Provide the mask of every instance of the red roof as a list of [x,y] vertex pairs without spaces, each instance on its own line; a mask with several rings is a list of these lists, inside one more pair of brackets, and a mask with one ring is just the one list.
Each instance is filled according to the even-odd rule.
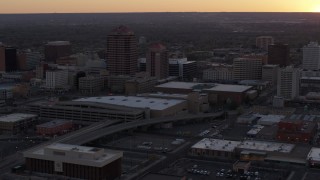
[[166,48],[163,44],[159,43],[154,43],[150,45],[149,48],[153,50],[165,50]]

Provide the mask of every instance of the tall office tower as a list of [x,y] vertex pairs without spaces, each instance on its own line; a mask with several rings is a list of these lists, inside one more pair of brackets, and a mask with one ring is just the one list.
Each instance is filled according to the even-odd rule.
[[261,79],[262,69],[262,63],[261,59],[242,58],[235,58],[233,61],[233,76],[234,80],[259,80]]
[[158,79],[164,79],[168,77],[168,71],[169,65],[168,54],[167,50],[165,46],[159,43],[155,43],[151,45],[150,46],[146,56],[146,71],[151,77],[155,77]]
[[288,45],[286,44],[272,44],[274,45],[269,45],[268,50],[268,64],[277,64],[281,67],[284,67],[290,65],[290,56],[289,58],[290,53],[290,49]]
[[17,51],[17,49],[13,47],[6,47],[5,50],[5,71],[8,72],[17,71],[18,69]]
[[256,40],[256,47],[257,47],[266,51],[268,51],[268,46],[272,44],[274,44],[274,38],[270,36],[259,36],[261,37],[257,37]]
[[106,56],[107,66],[107,70],[113,75],[135,75],[135,74],[138,70],[137,65],[138,67],[138,58],[137,43],[135,35],[133,31],[128,28],[124,26],[120,26],[116,28],[108,35],[107,42],[107,52]]
[[270,82],[271,85],[276,85],[278,80],[278,75],[279,65],[265,65],[263,66],[262,67],[262,80]]
[[71,45],[69,41],[51,41],[53,42],[48,42],[45,46],[45,60],[46,62],[55,63],[58,58],[69,56],[72,54]]
[[279,70],[278,76],[277,91],[277,96],[282,97],[288,100],[290,100],[296,98],[299,94],[299,88],[300,82],[299,84],[300,78],[300,70],[291,66],[290,66],[280,69]]
[[318,43],[316,42],[310,42],[309,44],[303,47],[303,55],[302,68],[308,70],[319,70],[320,68],[320,47]]
[[5,47],[1,42],[0,45],[0,72],[5,72]]

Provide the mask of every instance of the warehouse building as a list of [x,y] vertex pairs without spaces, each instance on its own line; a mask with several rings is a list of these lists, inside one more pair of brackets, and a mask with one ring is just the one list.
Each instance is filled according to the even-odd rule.
[[121,173],[121,161],[124,153],[120,152],[111,150],[107,150],[100,148],[81,146],[71,145],[65,144],[55,143],[44,147],[31,150],[25,152],[24,156],[26,163],[26,169],[32,172],[36,172],[50,174],[60,175],[75,178],[97,180],[112,180],[120,177]]

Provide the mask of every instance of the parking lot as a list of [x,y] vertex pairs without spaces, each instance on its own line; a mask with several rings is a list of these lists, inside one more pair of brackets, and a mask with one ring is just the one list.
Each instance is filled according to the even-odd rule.
[[187,176],[188,178],[205,180],[220,179],[242,179],[261,180],[280,179],[285,179],[288,174],[288,171],[280,169],[271,169],[254,167],[250,167],[248,172],[244,174],[237,173],[232,171],[233,163],[224,162],[210,161],[204,161],[200,160],[188,159],[184,158],[178,160],[161,171],[160,173],[172,175]]
[[116,140],[110,142],[106,144],[107,145],[105,146],[118,148],[128,150],[130,151],[135,150],[141,151],[141,150],[149,152],[157,152],[168,153],[173,151],[177,148],[185,144],[187,140],[180,138],[176,138],[167,136],[150,134],[137,133],[135,134],[130,136],[126,136]]
[[[214,120],[210,122],[202,122],[186,124],[181,124],[172,128],[168,129],[159,129],[153,130],[153,132],[170,135],[185,136],[185,137],[200,136],[209,136],[215,133],[215,131],[219,129],[221,125],[223,125],[225,121],[221,120],[223,119],[217,119],[219,120]],[[208,131],[210,132],[206,133],[204,133]]]
[[124,151],[123,153],[122,166],[122,173],[124,174],[128,174],[133,173],[149,165],[160,158],[160,156],[153,154],[141,153]]

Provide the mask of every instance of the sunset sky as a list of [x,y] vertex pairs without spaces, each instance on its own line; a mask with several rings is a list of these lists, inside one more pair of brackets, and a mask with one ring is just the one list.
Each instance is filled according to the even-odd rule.
[[0,13],[60,13],[67,12],[65,13],[86,12],[320,12],[320,0],[0,0]]

